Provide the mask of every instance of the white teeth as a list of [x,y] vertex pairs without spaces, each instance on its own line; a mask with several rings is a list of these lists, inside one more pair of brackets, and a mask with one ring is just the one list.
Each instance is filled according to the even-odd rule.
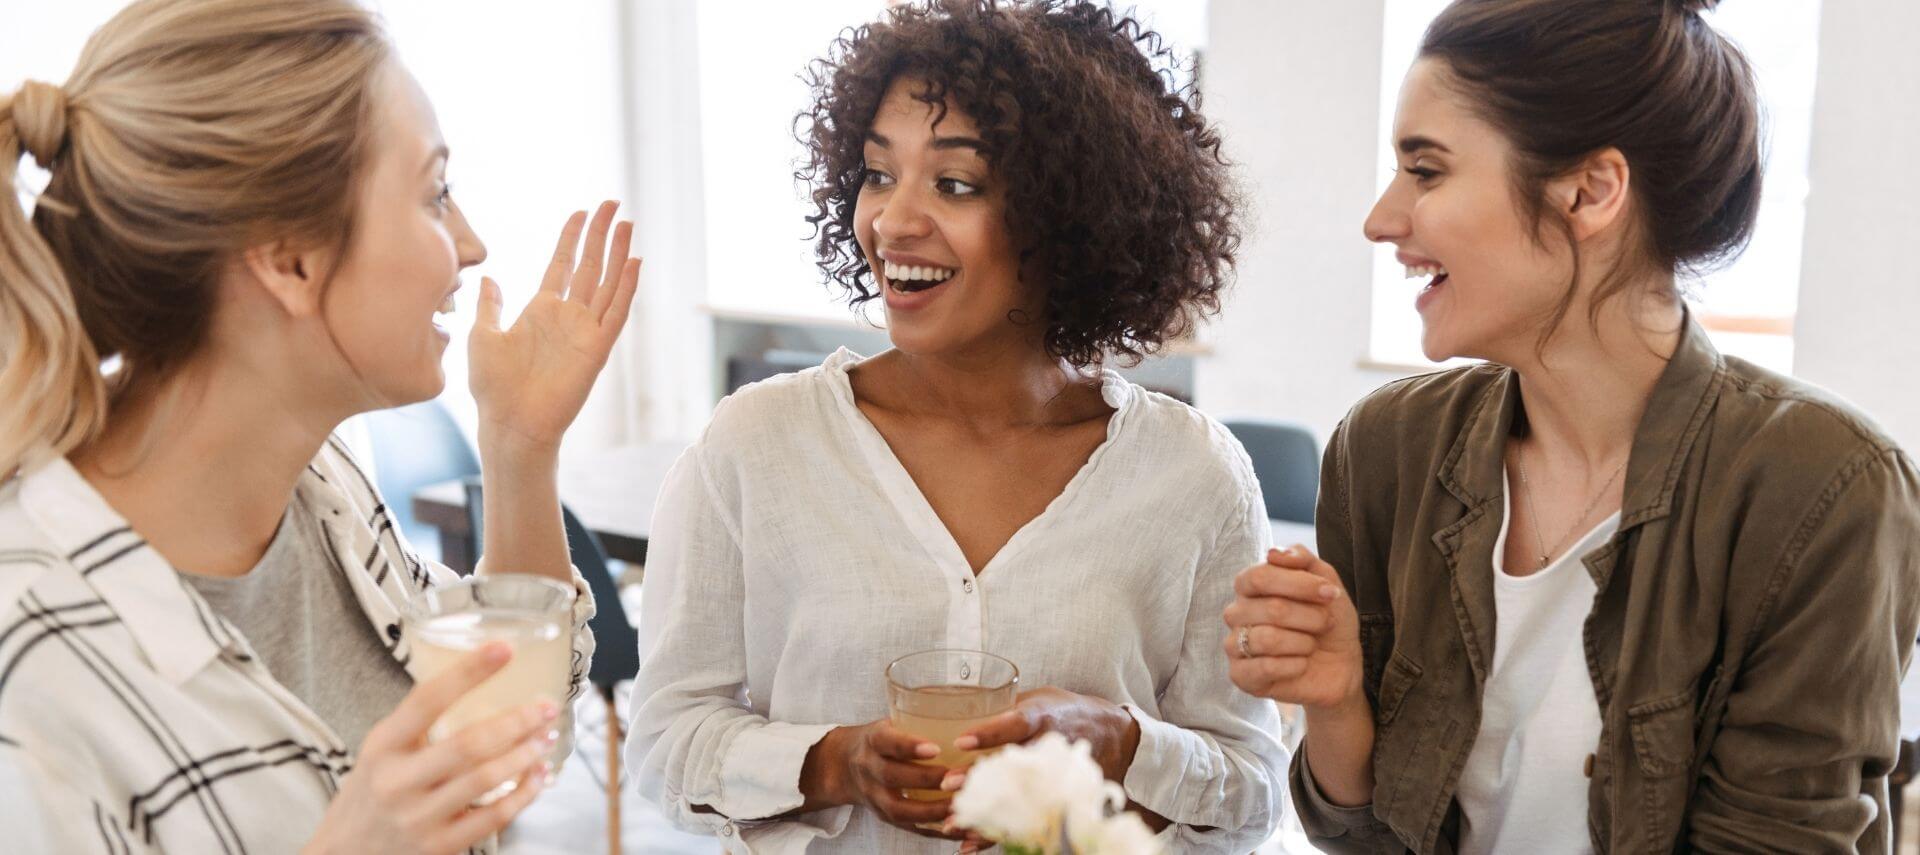
[[894,281],[943,281],[953,276],[956,271],[952,269],[942,268],[900,265],[892,262],[885,262],[883,272],[887,279]]
[[437,314],[450,315],[455,312],[455,304],[454,295],[450,293],[444,297],[442,302],[436,310]]
[[1436,278],[1447,274],[1445,268],[1438,265],[1406,265],[1405,270],[1405,278],[1409,279],[1420,278]]

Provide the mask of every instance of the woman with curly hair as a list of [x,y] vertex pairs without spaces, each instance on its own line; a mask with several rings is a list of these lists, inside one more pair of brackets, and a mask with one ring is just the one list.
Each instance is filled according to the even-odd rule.
[[1171,60],[1154,33],[1096,3],[946,0],[891,9],[884,21],[852,31],[814,69],[815,100],[806,120],[822,269],[857,302],[882,301],[894,349],[866,359],[842,350],[820,367],[758,384],[729,398],[667,480],[650,550],[631,753],[643,790],[679,823],[753,852],[950,852],[949,802],[905,799],[904,789],[958,789],[965,771],[920,764],[936,746],[889,726],[884,667],[898,656],[938,648],[987,650],[1017,663],[1023,689],[1015,709],[961,736],[959,748],[989,749],[1056,732],[1091,742],[1098,763],[1175,852],[1249,852],[1277,825],[1285,761],[1274,704],[1234,692],[1219,651],[1234,573],[1263,554],[1271,534],[1247,456],[1221,426],[1187,406],[1129,383],[1101,363],[1151,354],[1218,305],[1238,239],[1219,135],[1154,66]]

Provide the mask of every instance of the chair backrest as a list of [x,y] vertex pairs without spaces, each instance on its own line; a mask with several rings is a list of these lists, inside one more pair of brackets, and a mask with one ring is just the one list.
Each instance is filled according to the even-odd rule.
[[[637,633],[625,613],[618,586],[611,572],[609,559],[597,536],[581,522],[571,510],[563,505],[562,515],[572,563],[580,570],[595,600],[596,612],[589,625],[596,639],[596,650],[589,670],[589,681],[603,690],[610,690],[617,682],[634,678],[638,669]],[[482,486],[477,476],[466,480],[467,511],[476,545],[484,543]]]
[[416,520],[412,512],[412,495],[423,486],[477,475],[480,470],[477,458],[449,412],[438,401],[430,401],[367,414],[375,480],[394,520],[411,544],[426,557],[439,560],[440,546],[437,530]]
[[1244,446],[1250,457],[1267,506],[1269,518],[1308,524],[1313,524],[1319,481],[1320,449],[1312,433],[1303,426],[1287,422],[1259,420],[1226,421],[1226,426]]
[[727,360],[726,379],[727,394],[735,393],[743,386],[782,374],[796,372],[821,365],[829,354],[787,350],[769,350],[756,356],[737,356]]

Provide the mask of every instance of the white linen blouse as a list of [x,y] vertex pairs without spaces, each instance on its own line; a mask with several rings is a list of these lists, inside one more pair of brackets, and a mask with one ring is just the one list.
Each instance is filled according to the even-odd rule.
[[1239,692],[1228,680],[1222,617],[1237,572],[1262,557],[1271,537],[1261,495],[1246,453],[1222,426],[1192,408],[1103,372],[1103,398],[1114,409],[1104,442],[1048,508],[1014,535],[978,576],[883,438],[856,406],[847,372],[861,360],[843,349],[819,367],[747,387],[721,403],[703,437],[680,458],[665,482],[652,528],[640,625],[641,664],[627,754],[641,787],[680,827],[716,835],[734,853],[945,853],[954,846],[888,826],[870,810],[845,807],[784,817],[804,804],[798,777],[809,748],[835,726],[862,724],[888,716],[883,668],[900,655],[936,648],[984,649],[1018,664],[1022,689],[1051,686],[1123,703],[1140,724],[1141,742],[1123,783],[1129,798],[1175,823],[1161,836],[1172,852],[1246,853],[1268,838],[1279,821],[1288,761],[1274,704]]

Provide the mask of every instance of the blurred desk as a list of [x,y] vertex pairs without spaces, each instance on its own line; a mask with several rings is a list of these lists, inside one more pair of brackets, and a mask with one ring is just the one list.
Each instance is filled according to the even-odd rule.
[[[649,531],[659,492],[669,470],[689,444],[680,440],[642,445],[625,446],[573,457],[562,457],[558,474],[559,497],[601,541],[609,557],[635,566],[644,565]],[[466,505],[465,481],[455,480],[424,486],[412,496],[415,518],[438,529],[444,563],[459,572],[471,572],[478,554]]]

